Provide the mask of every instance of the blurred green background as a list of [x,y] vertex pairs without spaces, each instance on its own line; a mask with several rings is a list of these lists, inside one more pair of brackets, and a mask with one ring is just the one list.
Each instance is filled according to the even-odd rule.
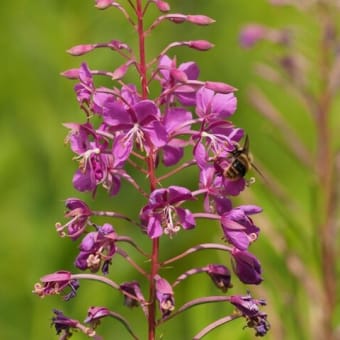
[[[101,189],[95,202],[87,195],[81,195],[72,188],[71,180],[77,165],[71,161],[72,153],[62,144],[67,131],[61,126],[64,121],[82,121],[82,116],[75,99],[72,82],[58,76],[61,71],[78,66],[85,58],[92,68],[113,69],[118,61],[116,54],[102,50],[88,56],[76,58],[66,54],[65,50],[76,44],[105,41],[115,38],[130,42],[135,37],[116,10],[100,11],[93,8],[93,1],[60,0],[38,1],[4,1],[0,12],[1,38],[1,93],[0,97],[2,150],[0,154],[1,208],[1,229],[0,334],[0,339],[56,339],[55,331],[49,326],[53,308],[62,309],[67,315],[83,321],[88,306],[103,305],[120,312],[132,320],[137,331],[144,328],[139,322],[142,313],[121,307],[121,296],[94,282],[83,282],[77,298],[67,303],[54,296],[42,300],[32,294],[33,285],[42,275],[61,269],[70,270],[78,249],[75,243],[58,237],[54,229],[54,222],[63,220],[63,199],[72,196],[83,198],[95,209],[112,209],[137,215],[139,202],[131,188],[125,184],[119,198],[109,198]],[[238,44],[238,32],[244,24],[258,21],[272,26],[298,25],[313,43],[314,22],[291,8],[274,7],[261,0],[192,0],[182,1],[169,1],[174,12],[205,14],[218,20],[215,24],[206,28],[183,25],[175,26],[167,23],[150,37],[150,55],[155,54],[172,40],[207,39],[217,46],[211,51],[202,54],[193,50],[179,49],[171,52],[177,55],[179,62],[194,60],[201,66],[201,79],[227,82],[238,88],[239,107],[233,121],[248,132],[256,163],[277,180],[288,195],[288,201],[274,195],[265,182],[260,180],[241,198],[242,202],[254,203],[264,207],[264,214],[254,221],[264,230],[252,250],[260,259],[264,272],[264,283],[259,287],[248,287],[254,296],[267,298],[269,304],[265,309],[273,325],[267,339],[311,339],[311,319],[322,312],[316,304],[311,304],[304,286],[287,259],[299,258],[313,275],[304,277],[306,281],[320,280],[320,262],[313,210],[313,196],[317,194],[312,184],[313,170],[307,169],[292,155],[271,123],[256,112],[247,99],[247,87],[256,84],[265,88],[273,102],[278,105],[306,147],[312,151],[315,147],[315,129],[307,113],[282,89],[270,86],[256,76],[253,70],[254,62],[268,59],[268,54],[277,52],[274,47],[264,44],[250,51],[242,50]],[[188,311],[179,320],[172,320],[159,331],[164,339],[188,339],[206,325],[232,311],[220,305],[208,305]],[[215,224],[202,225],[194,231],[180,234],[172,240],[162,240],[165,258],[200,242],[219,241],[221,234]],[[176,290],[176,298],[179,305],[191,298],[217,293],[208,279],[202,276],[190,279],[183,283],[183,290]],[[244,320],[239,320],[215,330],[205,339],[254,339],[253,330],[243,328]],[[163,275],[172,280],[183,270],[213,261],[230,261],[222,254],[200,253],[184,260],[181,268],[171,268]],[[122,326],[111,320],[105,320],[98,332],[107,339],[121,339],[128,338]],[[118,282],[134,279],[134,273],[123,261],[115,260],[111,273]],[[195,186],[197,173],[188,172],[178,178],[178,185]],[[245,294],[246,288],[235,281],[231,294]],[[339,119],[334,117],[333,130],[339,129]],[[130,235],[143,238],[139,232],[129,231]],[[339,324],[339,310],[333,321],[334,325]],[[74,339],[84,339],[84,335],[76,334]]]

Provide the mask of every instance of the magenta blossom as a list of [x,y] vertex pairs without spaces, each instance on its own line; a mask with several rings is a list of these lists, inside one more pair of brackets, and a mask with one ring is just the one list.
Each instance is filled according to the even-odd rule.
[[231,244],[240,250],[247,250],[250,244],[256,240],[259,232],[259,227],[255,226],[252,220],[248,215],[260,213],[262,210],[259,206],[246,205],[242,205],[225,212],[221,217],[221,221],[222,227],[226,240]]
[[156,295],[162,315],[163,319],[164,318],[171,314],[175,307],[175,303],[173,290],[171,286],[168,281],[158,275],[155,277],[156,287]]
[[60,294],[63,290],[69,289],[70,291],[68,294],[64,295],[64,300],[67,301],[76,296],[76,292],[79,287],[79,282],[71,277],[71,273],[67,271],[59,271],[54,273],[46,275],[40,279],[42,283],[37,283],[34,288],[34,293],[41,297],[49,295],[53,295]]
[[86,63],[83,63],[79,69],[78,74],[80,82],[74,86],[78,101],[82,106],[84,103],[88,105],[91,103],[92,99],[92,95],[95,90],[94,86],[91,72]]
[[117,194],[120,188],[120,181],[122,161],[116,160],[108,147],[108,143],[104,138],[97,134],[92,125],[88,123],[85,124],[67,123],[63,125],[70,129],[70,130],[67,140],[70,143],[72,151],[78,155],[73,159],[79,160],[79,168],[76,172],[73,178],[73,184],[76,189],[81,192],[88,191],[95,193],[97,186],[101,184],[112,195]]
[[164,116],[163,123],[167,133],[168,138],[168,142],[162,147],[163,155],[162,159],[165,166],[172,166],[176,164],[180,161],[183,156],[184,152],[184,147],[188,145],[188,142],[178,137],[190,133],[191,127],[192,114],[188,111],[183,108],[173,107],[175,108],[170,107],[166,112]]
[[85,230],[89,222],[89,218],[92,216],[92,212],[85,202],[79,199],[75,198],[68,198],[65,203],[65,205],[68,210],[65,214],[65,218],[71,218],[64,226],[59,223],[56,224],[56,228],[58,232],[63,237],[65,233],[63,230],[67,227],[67,234],[71,239],[76,240]]
[[198,116],[207,120],[221,120],[226,118],[232,115],[236,110],[237,104],[237,100],[233,92],[227,94],[217,93],[205,87],[201,87],[197,92],[196,97],[196,112]]
[[80,245],[80,251],[75,261],[75,264],[79,269],[84,270],[89,269],[93,272],[97,272],[102,265],[102,272],[107,275],[111,260],[116,251],[116,247],[115,243],[117,238],[117,235],[113,228],[110,224],[106,223],[102,227],[98,227],[98,231],[88,233],[83,239]]
[[153,238],[161,236],[163,232],[171,236],[179,231],[182,226],[185,229],[191,229],[195,227],[195,220],[190,210],[179,207],[180,204],[185,201],[194,199],[190,190],[183,187],[175,186],[171,186],[166,189],[157,189],[152,192],[149,199],[149,203],[141,210],[140,216],[142,223],[146,228],[146,231],[150,238]]
[[199,68],[195,62],[188,62],[181,64],[177,67],[176,62],[176,58],[172,59],[167,56],[168,55],[163,55],[159,60],[159,66],[158,66],[161,77],[160,82],[163,88],[163,92],[165,93],[170,90],[171,94],[166,97],[161,98],[168,103],[174,102],[175,97],[183,106],[192,106],[196,104],[196,88],[190,88],[186,91],[182,91],[179,89],[176,90],[176,84],[186,83],[189,80],[196,80],[199,75]]
[[120,141],[113,149],[113,153],[117,152],[121,154],[120,148],[131,150],[135,142],[140,150],[149,152],[152,149],[163,147],[167,142],[167,134],[163,125],[160,121],[160,116],[159,109],[152,100],[142,100],[127,109],[120,101],[109,102],[103,109],[103,117],[104,123],[108,126],[110,131],[115,132],[120,132],[124,133],[124,137]]
[[247,251],[242,251],[234,248],[231,254],[233,257],[233,267],[235,274],[239,277],[240,281],[246,284],[256,284],[254,285],[260,284],[263,280],[261,274],[262,274],[261,265],[260,263],[254,255]]

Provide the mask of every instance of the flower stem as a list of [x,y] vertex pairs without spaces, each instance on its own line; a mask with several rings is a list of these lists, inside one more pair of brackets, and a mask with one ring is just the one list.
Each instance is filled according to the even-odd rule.
[[188,255],[198,251],[203,250],[212,249],[225,251],[229,252],[233,251],[231,247],[213,243],[206,243],[204,244],[200,244],[194,247],[188,249],[184,252],[163,262],[159,265],[164,266],[165,266],[170,264]]
[[[151,267],[149,279],[149,294],[148,317],[148,340],[154,340],[156,335],[155,332],[156,325],[155,318],[156,290],[154,277],[157,275],[159,267],[158,259],[159,257],[159,239],[157,238],[152,240],[152,244]],[[143,22],[144,16],[144,11],[142,3],[142,0],[136,0],[137,29],[139,41],[139,63],[138,67],[141,84],[141,90],[143,99],[146,99],[148,95],[147,78],[147,71],[145,49],[145,35]],[[151,146],[147,159],[148,171],[148,175],[150,186],[151,193],[157,186],[157,180],[155,176],[154,153],[153,149]]]
[[321,18],[322,38],[320,44],[320,51],[321,79],[323,91],[320,95],[318,102],[316,120],[318,143],[317,155],[318,175],[320,190],[323,194],[321,204],[322,218],[320,226],[321,244],[322,275],[325,295],[324,308],[323,336],[328,339],[333,339],[332,320],[335,308],[336,284],[336,252],[334,239],[335,227],[332,218],[336,204],[333,200],[335,195],[333,190],[334,180],[334,171],[332,158],[330,121],[330,113],[333,100],[329,86],[329,81],[331,74],[331,59],[332,41],[329,36],[331,30],[334,29],[332,20],[328,8],[321,8]]

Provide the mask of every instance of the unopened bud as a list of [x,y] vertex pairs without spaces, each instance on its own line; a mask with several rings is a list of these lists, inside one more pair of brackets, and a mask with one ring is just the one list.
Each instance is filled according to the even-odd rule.
[[69,69],[60,73],[60,75],[69,79],[79,79],[79,69],[77,68],[73,68],[75,69]]
[[155,0],[154,2],[158,8],[161,12],[166,12],[170,11],[170,6],[167,2],[160,0]]
[[183,14],[173,14],[169,15],[164,16],[169,20],[177,24],[183,23],[183,22],[187,21],[187,16]]
[[128,65],[126,64],[124,64],[122,65],[115,70],[114,71],[112,74],[112,79],[114,80],[121,79],[126,73],[128,69]]
[[187,17],[187,21],[188,21],[195,24],[200,25],[207,25],[211,24],[215,22],[215,20],[207,16],[201,15],[188,15]]
[[85,45],[78,45],[73,47],[68,50],[67,49],[67,54],[68,53],[74,56],[80,56],[85,54],[95,49],[96,45],[92,44],[87,44]]
[[222,82],[218,82],[209,81],[205,82],[205,87],[215,92],[222,93],[229,93],[237,91],[237,88],[234,87],[228,84]]
[[113,40],[109,42],[107,46],[114,50],[121,50],[123,49],[130,50],[129,46],[125,43],[122,42],[118,40]]
[[214,47],[214,44],[210,43],[209,41],[203,40],[197,40],[193,41],[190,41],[185,44],[191,48],[196,49],[201,51],[205,51],[210,49]]
[[96,0],[96,4],[95,7],[99,9],[105,9],[111,6],[113,2],[113,0]]

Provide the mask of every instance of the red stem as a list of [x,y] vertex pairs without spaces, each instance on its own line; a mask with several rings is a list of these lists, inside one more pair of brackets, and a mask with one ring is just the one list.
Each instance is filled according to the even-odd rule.
[[[157,275],[159,267],[159,239],[157,238],[152,240],[152,244],[151,267],[149,281],[149,293],[148,316],[148,340],[154,340],[156,336],[156,320],[155,322],[156,314],[156,290],[154,277]],[[139,62],[138,69],[141,80],[141,90],[143,99],[146,99],[148,95],[147,80],[147,70],[145,50],[145,34],[143,25],[144,13],[142,4],[142,0],[136,0],[137,28],[139,40]],[[157,181],[155,176],[154,155],[154,151],[151,149],[147,158],[148,170],[148,175],[150,186],[151,193],[157,186]]]
[[147,98],[147,79],[145,52],[145,36],[143,24],[143,17],[144,19],[143,13],[142,2],[141,0],[137,0],[136,3],[136,11],[138,23],[137,21],[137,27],[139,42],[139,67],[138,67],[141,78],[142,97],[145,99]]

